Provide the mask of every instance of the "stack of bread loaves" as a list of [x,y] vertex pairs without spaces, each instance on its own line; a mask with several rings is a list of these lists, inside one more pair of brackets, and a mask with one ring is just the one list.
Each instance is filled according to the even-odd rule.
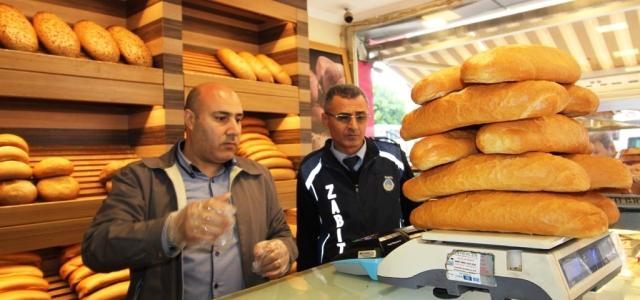
[[125,166],[131,163],[140,160],[137,158],[132,159],[128,159],[113,161],[105,165],[101,171],[99,175],[99,180],[101,184],[105,185],[105,189],[110,192],[112,187],[112,183],[111,179],[114,174],[120,169]]
[[592,149],[586,129],[571,118],[595,112],[599,103],[597,96],[588,89],[573,85],[580,77],[581,69],[575,58],[558,49],[540,45],[510,45],[495,48],[475,55],[466,60],[463,65],[435,72],[422,80],[412,90],[413,101],[423,105],[404,117],[400,133],[404,140],[422,138],[411,151],[410,158],[414,166],[424,171],[418,176],[406,182],[403,187],[404,194],[413,201],[437,200],[425,202],[410,215],[411,223],[418,228],[491,231],[576,237],[587,237],[605,233],[608,225],[618,220],[619,213],[613,201],[596,193],[586,192],[603,186],[618,187],[631,185],[631,175],[618,159],[590,157]]
[[269,137],[269,133],[264,120],[253,117],[245,116],[242,120],[242,132],[239,145],[236,154],[253,160],[267,167],[276,181],[294,179],[296,175],[293,169],[293,164],[287,157],[275,144]]
[[49,202],[54,201],[72,200],[77,198],[79,194],[80,188],[78,181],[70,175],[74,172],[74,164],[66,158],[58,157],[50,157],[42,160],[34,165],[33,170],[34,178],[38,179],[37,186],[39,199]]
[[101,273],[95,272],[83,264],[81,254],[81,244],[77,244],[66,247],[62,250],[58,258],[60,266],[59,274],[62,279],[68,281],[70,288],[77,292],[79,299],[124,299],[127,293],[130,281],[130,274],[129,269],[125,269],[107,273]]
[[15,253],[0,255],[0,299],[31,299],[35,300],[46,299],[51,299],[51,297],[47,292],[49,288],[49,282],[43,278],[43,273],[41,269],[42,263],[42,258],[37,254],[30,252]]
[[35,186],[31,181],[33,170],[28,164],[30,159],[28,155],[29,149],[28,144],[19,136],[11,134],[0,134],[0,205],[11,205],[24,204],[34,202],[37,197],[37,190]]
[[234,51],[227,48],[221,48],[216,52],[216,56],[221,63],[234,75],[238,78],[243,79],[273,83],[274,81],[280,84],[291,85],[292,81],[290,77],[280,64],[271,58],[263,54],[254,55],[248,52],[244,51],[237,53]]

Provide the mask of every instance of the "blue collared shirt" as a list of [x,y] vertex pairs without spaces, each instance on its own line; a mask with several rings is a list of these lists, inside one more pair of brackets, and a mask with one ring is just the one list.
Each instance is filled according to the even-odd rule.
[[[365,143],[363,139],[363,146],[354,154],[353,155],[349,155],[349,157],[354,156],[358,156],[360,159],[356,164],[354,167],[354,170],[358,171],[363,162],[366,151],[366,141]],[[344,164],[343,159],[348,156],[347,155],[334,148],[334,146],[333,141],[332,141],[330,150],[340,163],[347,169],[349,169],[349,167]]]

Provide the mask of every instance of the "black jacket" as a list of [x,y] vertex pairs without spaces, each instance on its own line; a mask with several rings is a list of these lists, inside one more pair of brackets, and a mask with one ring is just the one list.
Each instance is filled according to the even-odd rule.
[[398,145],[369,138],[365,138],[367,149],[362,165],[359,169],[359,181],[354,183],[349,176],[349,172],[335,157],[330,149],[332,140],[328,140],[323,148],[312,152],[302,160],[297,177],[297,243],[299,250],[297,265],[299,271],[314,267],[320,264],[332,261],[333,257],[342,252],[347,242],[372,234],[384,232],[409,225],[409,213],[420,204],[408,200],[402,193],[402,186],[405,181],[414,177],[404,153]]

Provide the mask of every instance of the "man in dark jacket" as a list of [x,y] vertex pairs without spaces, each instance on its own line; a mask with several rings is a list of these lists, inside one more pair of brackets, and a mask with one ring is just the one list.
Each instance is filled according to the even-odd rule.
[[327,140],[324,147],[311,153],[301,161],[297,179],[297,243],[300,253],[297,266],[300,271],[331,261],[335,255],[342,253],[348,242],[371,234],[384,232],[409,225],[408,221],[411,210],[419,205],[405,198],[402,193],[402,184],[413,176],[405,154],[397,144],[364,137],[368,116],[368,102],[362,90],[354,85],[343,84],[332,87],[327,93],[322,121],[330,131],[331,139]]

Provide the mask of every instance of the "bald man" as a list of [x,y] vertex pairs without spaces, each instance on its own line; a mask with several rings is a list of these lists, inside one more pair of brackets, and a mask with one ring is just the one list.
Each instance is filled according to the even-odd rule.
[[216,83],[205,83],[194,88],[188,95],[183,116],[187,136],[161,157],[145,158],[118,171],[113,178],[113,188],[95,217],[83,240],[82,253],[84,264],[96,272],[108,272],[128,268],[131,272],[131,282],[126,299],[212,299],[263,283],[286,274],[299,254],[279,202],[272,176],[265,167],[251,160],[234,156],[239,143],[243,113],[242,105],[236,93],[227,87]]

